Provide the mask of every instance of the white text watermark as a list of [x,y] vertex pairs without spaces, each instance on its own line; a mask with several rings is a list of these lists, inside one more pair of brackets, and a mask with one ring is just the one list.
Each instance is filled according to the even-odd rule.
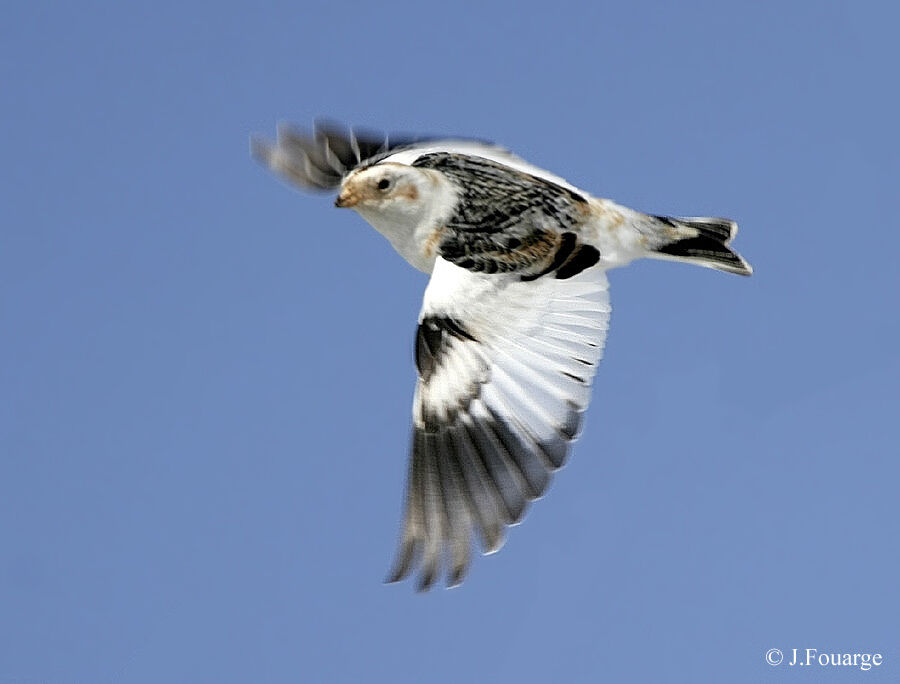
[[790,649],[786,656],[782,649],[772,648],[765,653],[765,661],[772,666],[786,665],[790,667],[850,667],[865,671],[881,666],[883,662],[883,655],[879,653],[840,652],[824,651],[814,648],[796,648]]

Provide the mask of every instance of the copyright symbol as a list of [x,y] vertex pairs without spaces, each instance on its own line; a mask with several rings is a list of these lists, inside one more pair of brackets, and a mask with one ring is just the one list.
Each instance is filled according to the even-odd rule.
[[780,664],[783,660],[783,654],[781,650],[776,648],[768,650],[765,656],[766,662],[772,666],[776,666]]

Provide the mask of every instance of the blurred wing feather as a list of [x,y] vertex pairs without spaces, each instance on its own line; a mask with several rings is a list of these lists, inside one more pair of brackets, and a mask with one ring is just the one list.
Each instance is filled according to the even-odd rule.
[[251,139],[251,155],[290,183],[307,190],[331,190],[339,187],[343,178],[354,169],[372,165],[402,151],[412,152],[415,158],[417,149],[441,149],[461,145],[499,152],[500,148],[473,140],[440,140],[427,136],[389,135],[359,128],[352,129],[330,121],[316,121],[312,132],[290,124],[279,125],[274,144],[254,135]]

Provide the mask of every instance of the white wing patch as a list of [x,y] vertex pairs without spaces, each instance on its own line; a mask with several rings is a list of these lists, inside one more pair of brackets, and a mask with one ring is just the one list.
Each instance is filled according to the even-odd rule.
[[400,546],[390,581],[399,581],[420,565],[420,589],[428,589],[440,575],[445,554],[448,562],[448,585],[460,583],[469,565],[471,536],[479,535],[485,554],[498,550],[503,543],[505,526],[520,522],[528,503],[545,493],[553,471],[562,466],[589,401],[592,379],[602,354],[610,312],[606,272],[597,266],[565,280],[546,277],[523,283],[517,276],[481,275],[458,267],[438,258],[425,296],[415,345],[419,376],[413,408],[413,439],[405,518]]

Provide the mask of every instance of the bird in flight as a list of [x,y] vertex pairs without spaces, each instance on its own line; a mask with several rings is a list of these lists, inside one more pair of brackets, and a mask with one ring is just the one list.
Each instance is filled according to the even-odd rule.
[[320,121],[311,132],[283,125],[274,143],[255,138],[250,142],[252,155],[290,183],[305,190],[338,191],[335,206],[355,209],[414,267],[431,275],[419,317],[414,349],[418,378],[414,397],[411,453],[399,550],[387,581],[399,581],[417,570],[419,590],[428,590],[446,568],[447,586],[459,585],[468,569],[475,536],[485,554],[494,553],[503,545],[506,527],[520,522],[529,502],[545,493],[553,473],[564,464],[589,402],[593,377],[604,347],[610,313],[607,271],[643,257],[680,261],[740,275],[751,275],[751,266],[729,246],[738,229],[734,220],[704,217],[682,218],[648,215],[592,195],[494,145],[475,140],[395,138]]

